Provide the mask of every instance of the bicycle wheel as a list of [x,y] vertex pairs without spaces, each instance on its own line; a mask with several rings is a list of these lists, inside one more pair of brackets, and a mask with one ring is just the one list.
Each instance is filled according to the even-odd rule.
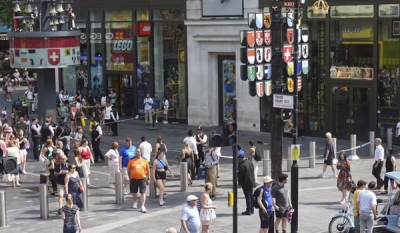
[[351,229],[348,219],[343,216],[339,216],[332,218],[332,219],[329,224],[329,233],[349,233]]

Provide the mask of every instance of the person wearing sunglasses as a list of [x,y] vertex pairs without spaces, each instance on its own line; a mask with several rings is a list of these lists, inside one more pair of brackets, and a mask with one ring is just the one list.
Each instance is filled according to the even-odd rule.
[[80,190],[81,183],[79,175],[77,171],[76,170],[76,165],[74,164],[69,164],[68,167],[68,172],[65,176],[64,182],[65,184],[64,189],[65,187],[65,193],[71,195],[73,199],[73,203],[79,207],[81,210],[83,207],[82,194]]

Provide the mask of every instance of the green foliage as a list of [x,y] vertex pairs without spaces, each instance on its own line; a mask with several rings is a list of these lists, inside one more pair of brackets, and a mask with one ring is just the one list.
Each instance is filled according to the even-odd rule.
[[0,0],[0,26],[4,26],[11,27],[13,24],[13,7],[12,0]]

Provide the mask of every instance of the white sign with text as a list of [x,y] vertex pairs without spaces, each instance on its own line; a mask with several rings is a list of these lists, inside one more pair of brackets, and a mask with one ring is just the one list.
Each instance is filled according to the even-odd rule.
[[273,97],[273,107],[276,108],[289,109],[293,109],[294,102],[293,97],[294,96],[288,95],[274,94]]

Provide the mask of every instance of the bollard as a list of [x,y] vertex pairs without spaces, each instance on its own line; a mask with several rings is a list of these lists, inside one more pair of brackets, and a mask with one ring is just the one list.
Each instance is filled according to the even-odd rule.
[[150,168],[150,181],[149,188],[150,198],[156,198],[157,194],[157,189],[154,181],[155,177],[153,175],[153,168]]
[[288,146],[288,152],[287,167],[287,172],[290,172],[291,170],[292,165],[291,152],[291,146]]
[[370,131],[369,134],[369,143],[370,141],[369,149],[369,153],[371,157],[374,157],[375,153],[374,152],[375,147],[374,149],[375,132],[374,131]]
[[351,150],[351,154],[352,155],[348,156],[348,160],[359,160],[359,158],[356,154],[356,149],[355,149],[357,141],[356,143],[356,136],[355,134],[351,134],[350,137],[350,148],[355,148]]
[[86,178],[81,178],[81,181],[84,191],[82,194],[82,198],[83,206],[82,211],[87,211],[89,210],[88,205],[88,195],[87,182]]
[[186,192],[188,188],[188,166],[187,162],[181,162],[180,167],[180,182],[181,190],[182,192]]
[[[332,138],[332,142],[334,149],[334,155],[333,164],[336,165],[337,163],[337,140],[336,138]],[[324,152],[325,154],[325,151]]]
[[310,142],[309,147],[310,154],[309,161],[309,168],[315,168],[315,158],[316,160],[315,155],[316,151],[315,142]]
[[6,202],[6,195],[5,191],[0,191],[0,227],[6,227],[7,225],[7,219]]
[[115,186],[116,200],[116,204],[124,204],[123,182],[123,177],[121,172],[117,172],[116,174],[115,172]]
[[391,148],[390,149],[393,147],[392,140],[393,136],[393,132],[392,128],[388,128],[387,131],[387,148]]
[[48,219],[49,217],[49,210],[48,197],[48,193],[47,184],[40,184],[39,189],[40,207],[40,218],[43,219]]
[[263,176],[269,176],[271,175],[270,170],[271,172],[270,155],[270,151],[268,150],[264,150],[263,168]]

